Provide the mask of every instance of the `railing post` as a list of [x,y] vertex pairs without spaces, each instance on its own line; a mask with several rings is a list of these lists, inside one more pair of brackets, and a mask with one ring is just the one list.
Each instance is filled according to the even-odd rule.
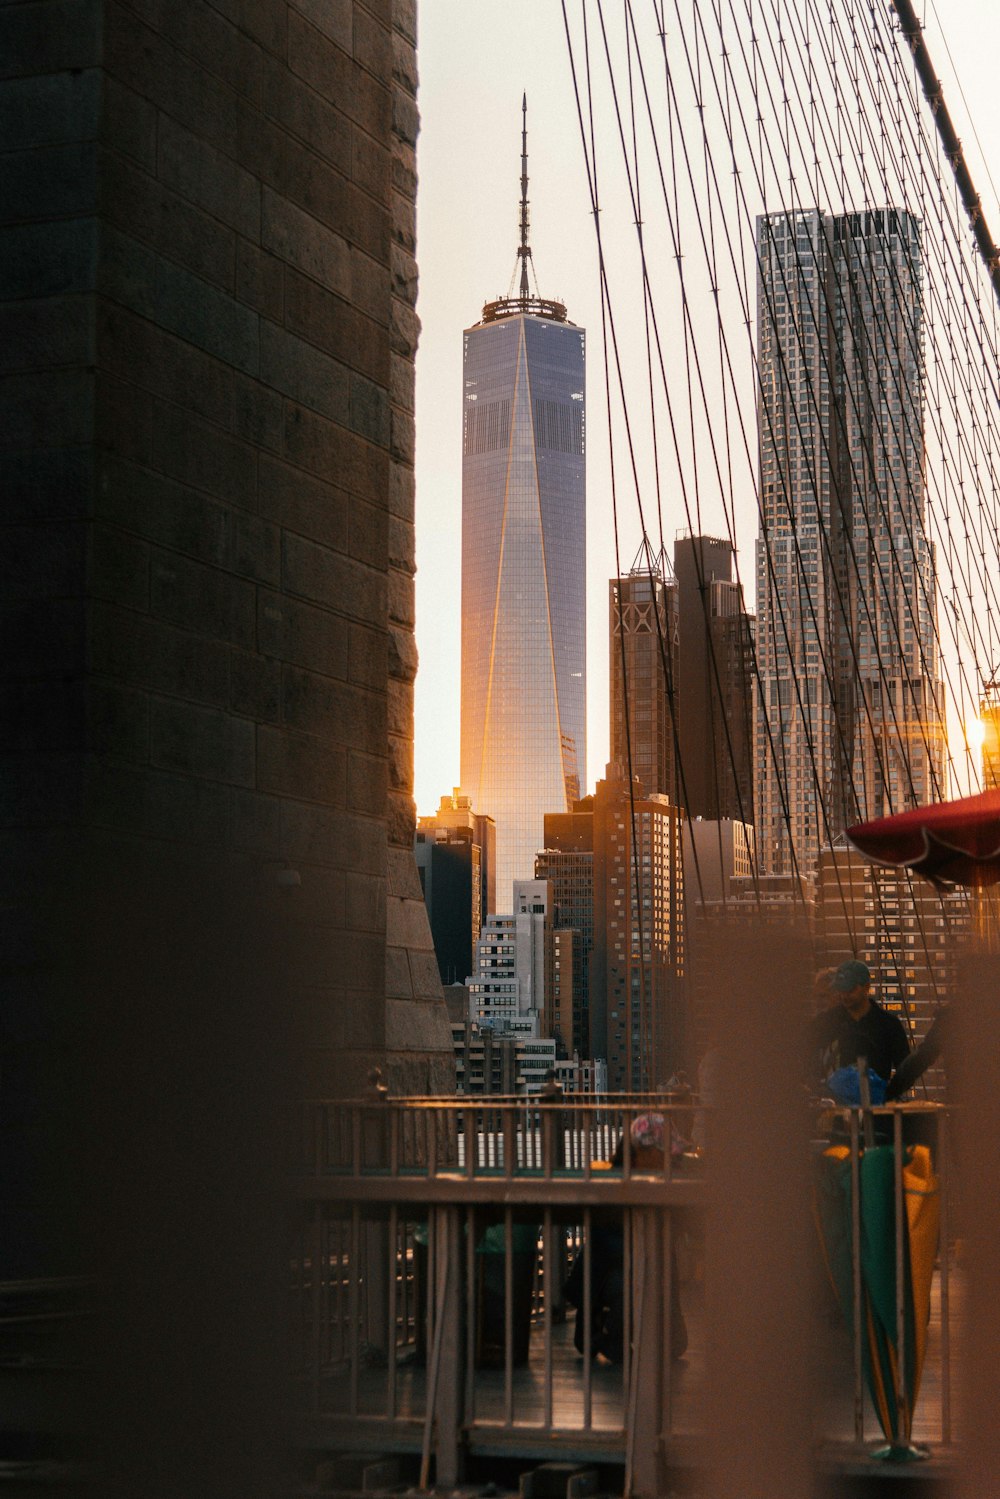
[[433,1209],[430,1228],[434,1236],[436,1268],[434,1290],[435,1302],[434,1337],[430,1354],[424,1451],[420,1483],[425,1489],[429,1482],[429,1460],[432,1432],[435,1460],[435,1488],[454,1488],[464,1477],[464,1452],[462,1439],[464,1382],[463,1373],[464,1348],[462,1334],[461,1217],[459,1208],[450,1205]]
[[660,1492],[660,1455],[665,1386],[664,1367],[670,1360],[670,1329],[663,1308],[670,1303],[664,1295],[666,1269],[663,1228],[666,1215],[659,1210],[644,1210],[631,1212],[632,1230],[631,1320],[632,1340],[626,1432],[626,1492],[638,1499],[654,1499]]

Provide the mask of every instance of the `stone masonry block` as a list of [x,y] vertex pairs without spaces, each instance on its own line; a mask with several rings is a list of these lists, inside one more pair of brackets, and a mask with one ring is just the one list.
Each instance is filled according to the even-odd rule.
[[149,545],[118,528],[96,523],[91,530],[89,568],[89,590],[93,595],[129,608],[147,611],[150,599]]
[[4,504],[7,517],[10,522],[65,518],[87,518],[92,512],[94,484],[94,468],[91,454],[83,450],[54,447],[41,450],[26,450],[8,453],[4,460]]
[[388,670],[390,678],[410,684],[414,681],[418,667],[418,651],[412,630],[400,627],[394,623],[390,625],[388,639]]
[[229,565],[241,576],[258,582],[277,586],[280,578],[280,540],[278,528],[264,519],[236,511],[231,515],[231,545],[228,550]]
[[278,798],[236,787],[232,790],[230,804],[231,845],[237,851],[253,853],[280,859],[280,802]]
[[288,58],[291,70],[326,98],[337,105],[350,119],[377,138],[386,138],[391,118],[390,90],[369,77],[361,78],[347,52],[336,46],[293,10],[289,14]]
[[229,696],[229,647],[222,643],[200,639],[186,630],[98,601],[91,608],[90,659],[93,670],[124,682],[182,696],[189,700],[225,707]]
[[415,249],[415,238],[407,206],[415,202],[417,181],[416,152],[414,146],[394,137],[391,148],[391,177],[396,205],[399,212],[404,212],[406,222],[405,227],[409,232],[401,237],[400,231],[404,226],[398,215],[394,215],[394,234],[401,243],[405,241],[408,250],[413,253]]
[[150,704],[150,762],[161,769],[185,773],[203,779],[224,781],[233,785],[252,787],[254,783],[255,725],[248,720],[174,699],[156,698]]
[[390,790],[387,799],[387,818],[386,829],[389,846],[412,850],[413,841],[416,824],[416,810],[413,798],[403,793]]
[[393,458],[399,462],[409,465],[414,464],[416,443],[414,416],[394,408],[391,418],[391,433],[390,448]]
[[354,8],[353,53],[355,61],[381,81],[390,76],[392,68],[392,35],[389,27],[384,21],[377,19],[357,4]]
[[101,0],[50,0],[51,3],[4,7],[0,12],[0,71],[3,76],[41,76],[71,69],[89,69],[98,65],[101,53]]
[[413,734],[414,716],[414,690],[412,681],[406,681],[390,678],[387,685],[387,726],[389,734],[404,737]]
[[47,213],[57,217],[70,218],[93,212],[97,194],[96,147],[92,142],[33,149],[0,155],[0,223],[15,223],[44,217]]
[[398,896],[391,896],[387,903],[387,939],[396,947],[410,947],[415,950],[433,950],[433,944],[430,938],[430,927],[427,923],[427,909],[421,894],[420,899],[402,899]]
[[285,409],[285,458],[326,479],[335,474],[338,485],[364,500],[377,504],[384,503],[389,457],[386,451],[321,416],[289,400]]
[[150,102],[116,79],[106,74],[103,78],[103,137],[152,173],[156,170],[157,112]]
[[394,133],[407,144],[415,144],[419,133],[419,113],[415,99],[397,87],[392,93],[392,128]]
[[405,573],[394,571],[389,574],[389,597],[388,604],[390,621],[406,626],[412,635],[415,622],[414,584],[412,577]]
[[159,33],[146,25],[129,7],[106,0],[103,6],[103,58],[106,71],[157,106],[164,115],[181,122],[195,135],[211,141],[218,150],[235,154],[238,93]]
[[[264,85],[264,110],[266,115],[309,146],[311,150],[344,174],[350,173],[352,155],[352,127],[349,121],[336,107],[300,81],[280,63],[265,60]],[[327,0],[320,0],[317,9],[329,14],[338,7],[331,7]]]
[[350,170],[354,184],[372,196],[377,203],[387,208],[390,204],[391,155],[387,146],[374,140],[359,128],[352,127],[352,150]]
[[383,692],[387,684],[387,636],[385,630],[369,627],[356,623],[351,623],[348,628],[348,657],[349,679],[353,684]]
[[65,521],[59,524],[31,525],[8,525],[3,528],[3,544],[0,550],[0,596],[7,600],[82,596],[85,576],[85,528],[79,523]]
[[390,567],[413,575],[416,571],[415,531],[413,524],[391,514],[388,518],[388,558]]
[[177,840],[181,829],[186,840],[220,849],[226,846],[229,821],[229,788],[223,784],[194,778],[146,770],[144,774],[145,814],[143,830],[153,837]]
[[[239,7],[240,23],[245,31],[268,52],[283,60],[287,50],[287,0],[241,0]],[[263,60],[265,68],[270,60],[266,55]]]
[[284,438],[284,404],[282,398],[268,384],[237,373],[234,379],[233,427],[236,435],[259,449],[269,449],[277,454],[282,450]]
[[[0,303],[11,303],[20,299],[49,298],[91,291],[95,284],[98,259],[96,219],[88,218],[65,223],[28,224],[0,227]],[[6,368],[18,367],[18,358],[8,358]],[[25,473],[34,475],[37,460],[33,459]],[[19,312],[11,307],[11,315],[16,319]]]
[[410,306],[415,306],[418,292],[418,270],[417,263],[413,255],[398,245],[392,245],[390,263],[392,275],[392,295],[399,297]]
[[208,72],[216,76],[230,89],[259,103],[260,95],[261,54],[259,48],[217,10],[205,5],[202,0],[171,0],[168,5],[155,0],[131,0],[132,5],[156,27],[160,36],[199,61]]
[[384,754],[380,756],[365,755],[354,749],[350,749],[348,755],[347,778],[347,792],[348,804],[356,810],[380,817],[385,809],[388,784],[387,764]]
[[386,737],[385,703],[382,696],[298,667],[286,666],[282,674],[282,717],[285,725],[299,732],[318,736],[330,743],[364,751],[372,755],[384,754]]
[[[409,955],[411,975],[414,997],[418,999],[438,1000],[442,998],[440,971],[433,949],[421,951],[411,949]],[[427,920],[425,911],[424,922],[426,928]],[[428,927],[427,938],[430,936]]]
[[293,599],[259,590],[258,603],[258,649],[266,655],[341,679],[346,679],[348,674],[347,636],[342,617],[329,610],[315,607]]
[[99,475],[97,511],[102,517],[173,550],[203,561],[223,566],[231,565],[233,555],[231,538],[234,516],[229,506],[176,483],[140,465],[110,456],[103,460]]
[[386,973],[385,980],[386,994],[389,1001],[399,999],[412,1000],[412,986],[406,950],[398,947],[386,947]]
[[220,426],[228,427],[232,419],[234,374],[227,365],[160,328],[147,319],[102,299],[97,310],[97,335],[102,367],[123,381],[137,385]]
[[[389,444],[391,425],[388,391],[361,375],[352,371],[349,381],[349,406],[346,412],[346,422],[354,432],[371,442],[384,447]],[[345,413],[343,407],[340,413],[330,412],[340,421],[345,421]]]
[[349,872],[346,879],[346,924],[350,931],[384,933],[386,922],[386,890],[384,877]]
[[416,46],[418,33],[416,0],[392,0],[392,17],[394,32],[405,39],[412,48]]
[[388,266],[390,248],[387,244],[383,255],[377,258],[356,247],[351,251],[351,296],[353,303],[384,328],[391,316],[391,273]]
[[85,444],[91,437],[95,400],[94,379],[85,370],[26,371],[0,378],[0,410],[4,414],[0,427],[0,448]]
[[[392,41],[392,52],[393,62],[392,71],[393,81],[404,89],[411,96],[416,97],[418,90],[418,79],[417,58],[413,38],[406,35],[402,29],[394,30]],[[396,26],[400,25],[399,13],[400,7],[396,0]]]
[[391,1001],[386,1004],[386,1048],[391,1053],[412,1053],[422,1057],[434,1052],[443,1052],[449,1058],[454,1057],[446,1009],[441,1001],[440,978],[435,996],[436,1004],[423,1003],[417,998],[410,1001]]
[[100,76],[97,69],[91,68],[84,71],[69,71],[10,79],[0,83],[0,137],[5,151],[67,143],[81,143],[95,138],[97,132]]
[[343,492],[299,469],[261,453],[260,458],[260,509],[262,514],[282,527],[308,536],[314,541],[340,551],[347,550],[347,500]]
[[351,399],[353,381],[364,378],[351,373],[347,368],[304,340],[269,322],[262,320],[260,331],[260,371],[261,379],[294,400],[335,420],[343,422]]
[[253,584],[220,570],[157,548],[151,559],[150,603],[152,612],[159,617],[214,639],[250,647],[255,641],[255,592]]
[[347,243],[342,237],[281,195],[268,188],[263,188],[261,242],[263,247],[326,287],[344,296],[349,295],[351,282],[350,255]]
[[233,296],[161,258],[157,267],[157,316],[164,326],[207,352],[250,375],[259,373],[259,315],[235,300]]
[[284,290],[284,274],[281,260],[239,237],[236,244],[236,297],[273,321],[280,322],[283,316]]
[[394,791],[413,793],[414,754],[412,736],[394,736],[388,737],[388,786]]
[[231,683],[230,706],[234,712],[256,721],[277,723],[280,718],[281,692],[281,669],[279,663],[255,653],[233,648],[231,660]]
[[100,450],[142,463],[149,463],[153,442],[153,401],[150,395],[127,382],[118,380],[99,369],[95,384],[94,434]]
[[95,363],[95,344],[92,301],[82,296],[16,302],[0,305],[0,373],[62,365]]
[[306,801],[314,801],[328,807],[343,807],[346,799],[346,752],[309,735],[293,733],[289,730],[260,725],[257,730],[257,783],[259,789]]
[[391,347],[393,352],[409,360],[415,357],[420,334],[420,322],[414,310],[398,299],[393,299],[391,313]]
[[149,757],[149,695],[145,691],[93,677],[87,685],[86,700],[87,746],[92,754],[145,764]]
[[353,0],[295,0],[296,8],[319,30],[339,47],[346,54],[350,57],[352,45],[352,34]]
[[[116,150],[106,148],[101,154],[101,185],[103,213],[107,224],[112,225],[134,245],[138,240],[162,253],[168,259],[228,292],[233,291],[235,234],[232,227],[175,192]],[[127,301],[120,291],[119,300]]]
[[423,900],[422,888],[412,849],[402,850],[390,848],[387,854],[388,891],[390,895],[411,900]]
[[339,869],[375,873],[384,872],[386,852],[386,831],[384,821],[329,807],[286,801],[281,804],[281,855],[297,862],[314,863]]
[[115,311],[127,309],[143,319],[143,336],[149,341],[158,331],[150,320],[156,317],[157,295],[156,279],[157,265],[156,253],[150,246],[119,230],[110,222],[102,224],[101,254],[98,275],[98,290],[109,300],[104,309],[105,319]]
[[34,678],[65,678],[80,672],[84,664],[85,640],[82,608],[77,600],[17,600],[0,605],[0,629],[5,648],[4,674],[8,680],[30,680]]
[[376,322],[360,311],[341,295],[333,295],[321,286],[289,269],[285,276],[285,322],[287,327],[350,366],[382,384],[388,384],[389,352]]
[[384,574],[363,566],[291,533],[283,535],[283,585],[286,590],[303,598],[326,605],[362,622],[379,625],[385,618],[386,596],[386,579]]
[[355,499],[349,507],[350,528],[349,533],[349,552],[356,560],[381,569],[385,566],[388,538],[388,517],[384,510]]
[[257,509],[257,453],[252,446],[171,407],[159,406],[154,413],[154,457],[158,468],[169,477],[251,510]]
[[412,525],[415,517],[415,475],[411,469],[399,464],[392,464],[390,470],[389,513]]

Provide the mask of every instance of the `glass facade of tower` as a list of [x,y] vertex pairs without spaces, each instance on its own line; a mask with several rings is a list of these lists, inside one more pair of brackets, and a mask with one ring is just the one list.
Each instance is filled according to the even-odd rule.
[[533,876],[535,852],[542,847],[544,813],[568,809],[579,795],[586,762],[585,719],[585,334],[581,328],[540,315],[513,313],[468,329],[464,336],[461,737],[461,789],[496,822],[496,900],[501,911],[510,909],[513,880]]
[[758,343],[761,530],[756,544],[759,689],[755,718],[757,844],[761,874],[813,876],[818,851],[849,824],[927,801],[943,786],[945,743],[937,648],[934,555],[926,533],[923,462],[923,311],[919,220],[905,211],[890,208],[831,217],[818,210],[770,215],[758,220]]

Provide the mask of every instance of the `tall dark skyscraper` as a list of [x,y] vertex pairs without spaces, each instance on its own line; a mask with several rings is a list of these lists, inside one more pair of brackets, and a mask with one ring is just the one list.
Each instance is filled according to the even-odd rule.
[[877,817],[929,799],[943,782],[946,747],[936,639],[934,558],[925,523],[923,416],[924,398],[921,224],[910,212],[887,208],[832,217],[819,209],[771,214],[758,220],[758,322],[760,530],[757,549],[757,654],[760,676],[755,725],[757,849],[761,874],[813,876],[819,848],[855,820]]
[[678,712],[678,628],[677,589],[664,556],[650,560],[642,550],[627,575],[610,580],[610,702],[611,762],[630,767],[646,792],[665,795],[678,804],[676,740]]
[[740,583],[734,577],[734,553],[729,541],[711,536],[677,536],[674,551],[679,639],[677,693],[679,701],[678,738],[683,776],[678,775],[678,797],[690,817],[751,823],[753,819],[752,745],[753,620],[746,610]]
[[585,412],[585,333],[568,321],[564,305],[529,293],[526,129],[522,136],[519,294],[486,304],[480,322],[464,332],[461,714],[461,788],[477,808],[495,819],[497,835],[497,903],[509,910],[514,879],[533,877],[535,852],[542,846],[544,813],[567,808],[578,798],[586,765]]

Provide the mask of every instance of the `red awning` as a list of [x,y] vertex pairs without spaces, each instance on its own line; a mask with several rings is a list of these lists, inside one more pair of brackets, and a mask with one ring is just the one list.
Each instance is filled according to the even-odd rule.
[[912,809],[903,813],[854,825],[845,834],[852,845],[874,862],[912,870],[936,883],[980,887],[1000,882],[1000,790],[992,790],[974,796]]

